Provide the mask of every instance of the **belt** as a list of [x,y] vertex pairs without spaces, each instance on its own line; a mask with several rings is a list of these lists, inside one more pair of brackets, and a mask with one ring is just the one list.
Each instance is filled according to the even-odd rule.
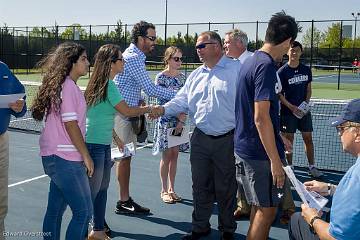
[[[213,139],[218,139],[229,136],[234,134],[234,129],[233,129],[228,132],[224,134],[216,136],[212,135],[208,135],[204,133],[205,135]],[[200,128],[199,130],[201,131]]]

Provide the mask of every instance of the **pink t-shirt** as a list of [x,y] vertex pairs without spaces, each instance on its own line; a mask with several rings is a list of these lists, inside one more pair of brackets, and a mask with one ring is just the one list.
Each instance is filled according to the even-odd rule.
[[64,159],[72,161],[84,161],[81,155],[73,144],[65,128],[64,122],[67,122],[76,120],[81,131],[83,139],[85,135],[86,111],[86,104],[84,96],[82,92],[72,79],[68,76],[62,86],[61,97],[62,101],[60,109],[60,114],[53,111],[47,116],[44,128],[41,134],[39,142],[40,146],[40,155],[43,156],[56,155]]

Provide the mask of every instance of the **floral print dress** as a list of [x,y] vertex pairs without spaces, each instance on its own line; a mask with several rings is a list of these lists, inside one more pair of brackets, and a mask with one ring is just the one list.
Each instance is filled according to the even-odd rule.
[[[167,117],[163,116],[158,118],[155,125],[154,138],[154,143],[152,151],[152,154],[155,155],[167,149],[168,148],[167,129],[176,127],[178,121],[177,117]],[[181,73],[175,77],[168,76],[160,72],[155,79],[155,84],[167,88],[172,89],[176,91],[180,90],[183,86],[186,80],[185,75]],[[189,149],[189,143],[179,145],[179,151],[185,151]],[[158,104],[163,105],[168,101],[163,98],[158,98]]]

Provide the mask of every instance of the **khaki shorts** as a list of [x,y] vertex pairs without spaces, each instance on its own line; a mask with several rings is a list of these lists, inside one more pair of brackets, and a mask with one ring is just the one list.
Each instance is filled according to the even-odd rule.
[[124,144],[130,143],[133,142],[136,147],[137,138],[136,134],[133,131],[131,124],[131,122],[129,121],[123,116],[119,114],[116,114],[115,117],[114,125],[114,129],[119,138],[124,142]]

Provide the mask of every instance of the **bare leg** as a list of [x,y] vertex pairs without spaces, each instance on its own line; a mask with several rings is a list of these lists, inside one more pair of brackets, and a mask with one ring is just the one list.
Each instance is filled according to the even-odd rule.
[[129,198],[129,189],[130,173],[131,169],[130,165],[131,161],[131,157],[127,157],[129,158],[125,158],[116,164],[116,173],[119,185],[119,196],[121,201],[127,201]]
[[170,149],[166,149],[162,154],[162,158],[160,161],[160,165],[159,169],[161,184],[161,192],[167,192],[168,187],[167,182],[168,182],[169,164],[170,159],[171,151]]
[[304,141],[305,153],[306,153],[309,165],[314,165],[314,147],[312,137],[312,133],[310,132],[302,132],[302,137]]
[[265,208],[253,206],[252,208],[250,225],[249,228],[247,235],[247,240],[267,240],[272,222],[274,221],[276,215],[277,207],[273,207]]
[[177,168],[177,164],[179,149],[179,147],[174,147],[170,149],[169,149],[171,153],[169,160],[169,185],[168,192],[175,192],[174,189],[175,179]]
[[[286,137],[285,138],[289,140],[292,145],[293,145],[294,139],[294,133],[284,133],[282,134]],[[289,165],[292,165],[292,161],[293,157],[292,151],[291,153],[286,153],[286,158]]]

